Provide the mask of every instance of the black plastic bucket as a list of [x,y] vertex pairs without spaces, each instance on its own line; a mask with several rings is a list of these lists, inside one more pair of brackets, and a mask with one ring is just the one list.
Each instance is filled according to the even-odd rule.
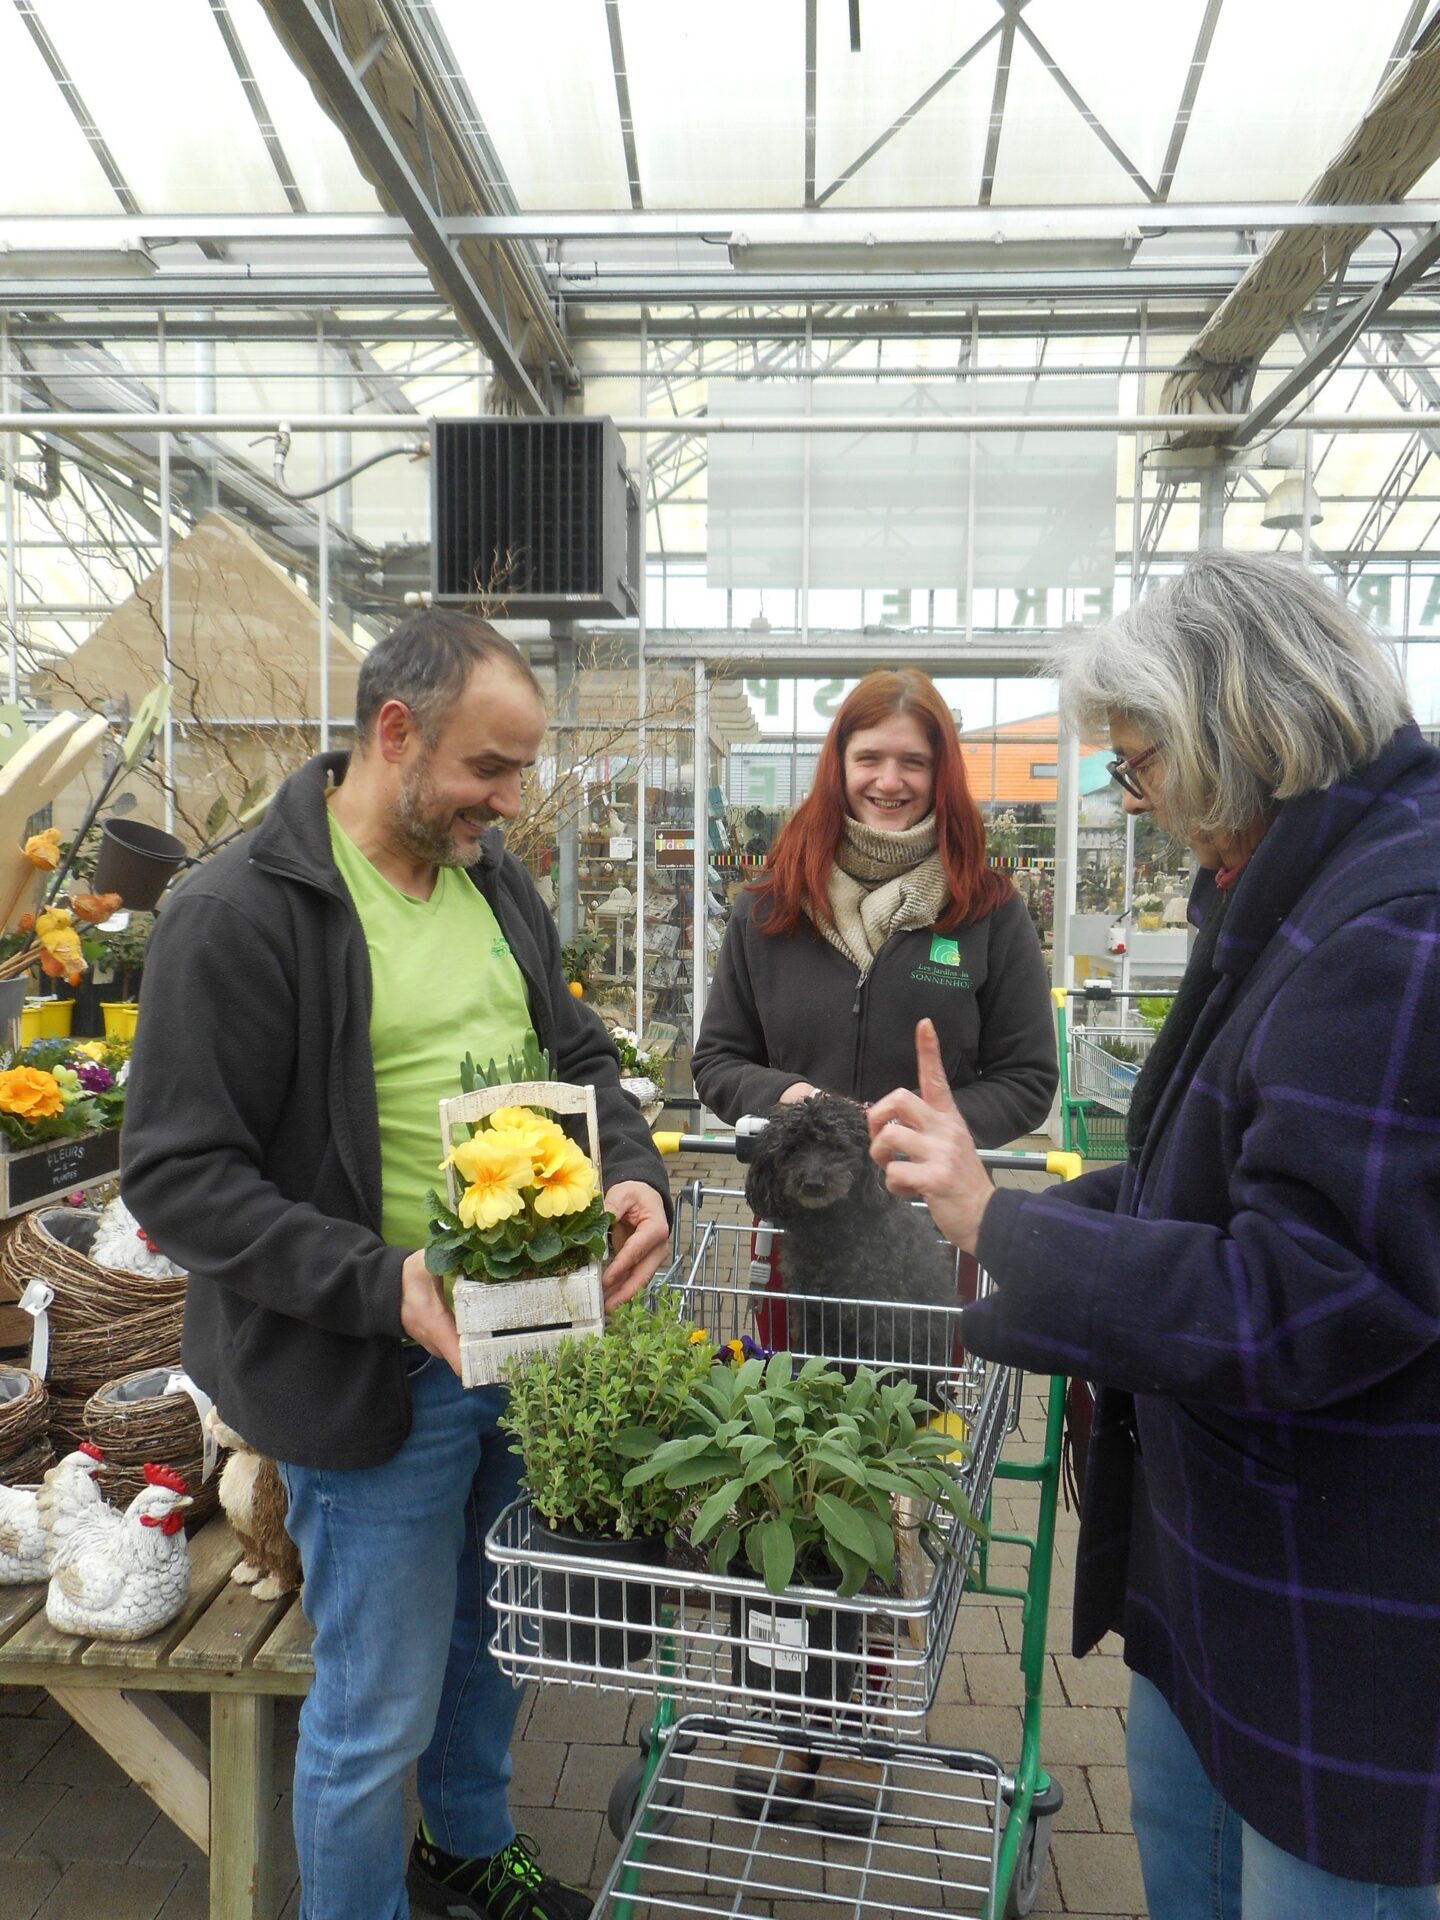
[[153,911],[168,880],[188,862],[184,844],[171,834],[147,824],[126,819],[108,819],[102,822],[102,841],[93,881],[95,893],[118,892],[124,908],[136,911]]
[[[648,1655],[655,1626],[655,1583],[571,1572],[546,1564],[540,1559],[541,1650],[547,1659],[572,1663],[584,1668],[619,1668]],[[666,1543],[663,1534],[623,1540],[549,1529],[536,1516],[532,1521],[532,1542],[542,1555],[550,1552],[605,1562],[637,1564],[658,1569],[665,1564]]]
[[[788,1696],[843,1706],[852,1696],[857,1676],[861,1616],[852,1608],[776,1597],[757,1584],[755,1592],[730,1597],[730,1618],[734,1682],[754,1704]],[[826,1570],[823,1575],[809,1575],[809,1584],[822,1588],[839,1585],[839,1575]],[[729,1568],[730,1573],[754,1579],[749,1562],[738,1558]]]

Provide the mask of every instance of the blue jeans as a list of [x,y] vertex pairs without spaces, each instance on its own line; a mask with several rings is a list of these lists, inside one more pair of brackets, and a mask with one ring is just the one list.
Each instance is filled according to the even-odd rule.
[[1132,1799],[1132,1817],[1151,1920],[1293,1920],[1435,1920],[1440,1911],[1440,1888],[1399,1888],[1339,1878],[1282,1850],[1253,1829],[1215,1792],[1186,1733],[1160,1692],[1139,1674],[1132,1674],[1127,1727],[1127,1761]]
[[417,1760],[420,1803],[431,1836],[442,1849],[466,1856],[486,1856],[506,1846],[515,1834],[507,1806],[510,1740],[521,1694],[499,1671],[486,1649],[493,1630],[483,1550],[484,1536],[500,1509],[515,1497],[520,1463],[497,1425],[503,1389],[463,1390],[448,1365],[416,1348],[408,1353],[414,1426],[401,1451],[379,1468],[328,1472],[279,1463],[289,1498],[287,1526],[303,1557],[305,1613],[315,1628],[315,1679],[302,1710],[294,1783],[294,1822],[301,1879],[301,1920],[406,1920],[404,1791],[409,1766]]

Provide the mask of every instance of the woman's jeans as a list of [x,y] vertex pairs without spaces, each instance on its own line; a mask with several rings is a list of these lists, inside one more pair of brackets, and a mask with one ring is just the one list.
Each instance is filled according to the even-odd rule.
[[1216,1793],[1178,1719],[1154,1685],[1135,1673],[1132,1677],[1127,1727],[1127,1761],[1132,1797],[1131,1811],[1151,1920],[1422,1920],[1435,1920],[1440,1911],[1440,1889],[1390,1887],[1342,1879],[1287,1853],[1257,1833]]
[[431,1836],[441,1848],[463,1856],[486,1856],[507,1846],[515,1831],[507,1809],[510,1740],[521,1694],[499,1671],[486,1649],[493,1630],[483,1551],[484,1536],[499,1511],[515,1497],[519,1465],[497,1423],[503,1389],[464,1390],[448,1365],[417,1348],[407,1351],[414,1425],[400,1452],[379,1468],[327,1472],[280,1463],[289,1498],[288,1528],[303,1556],[305,1613],[314,1626],[315,1679],[302,1711],[294,1784],[294,1822],[301,1879],[301,1920],[405,1920],[408,1908],[403,1885],[409,1838],[403,1817],[407,1769],[417,1760],[421,1807]]

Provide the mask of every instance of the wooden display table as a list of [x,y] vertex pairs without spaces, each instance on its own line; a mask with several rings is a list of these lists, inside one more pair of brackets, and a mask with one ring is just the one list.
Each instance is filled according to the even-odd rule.
[[[53,1629],[44,1615],[44,1585],[0,1588],[0,1685],[42,1686],[97,1741],[185,1834],[209,1856],[210,1920],[268,1920],[271,1914],[273,1698],[305,1694],[312,1674],[311,1631],[293,1594],[266,1605],[227,1578],[241,1551],[222,1515],[215,1515],[191,1540],[191,1591],[184,1612],[166,1628],[144,1641],[120,1644],[80,1639]],[[209,1749],[158,1693],[210,1694]]]

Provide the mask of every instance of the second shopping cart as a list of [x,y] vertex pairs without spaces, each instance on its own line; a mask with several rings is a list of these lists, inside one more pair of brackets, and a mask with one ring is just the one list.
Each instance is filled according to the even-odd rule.
[[[1060,1794],[1039,1765],[1039,1732],[1051,1555],[1060,1466],[1063,1382],[1049,1383],[1038,1457],[1006,1462],[1001,1453],[1019,1418],[1021,1376],[960,1350],[958,1282],[955,1308],[900,1308],[881,1298],[849,1302],[850,1350],[814,1356],[841,1368],[865,1362],[883,1320],[886,1355],[902,1357],[897,1313],[911,1317],[909,1346],[956,1451],[954,1470],[970,1513],[986,1511],[996,1480],[1028,1480],[1039,1490],[1033,1535],[980,1528],[938,1506],[899,1515],[897,1576],[886,1591],[873,1580],[852,1597],[797,1583],[776,1594],[746,1571],[712,1572],[697,1553],[658,1567],[620,1559],[595,1561],[540,1547],[528,1503],[506,1509],[486,1544],[495,1571],[496,1659],[513,1678],[655,1698],[641,1752],[616,1782],[609,1811],[622,1848],[594,1909],[609,1920],[640,1914],[724,1913],[758,1920],[797,1900],[821,1899],[825,1914],[864,1920],[913,1912],[1025,1913],[1033,1903]],[[739,1191],[694,1182],[677,1195],[674,1262],[659,1283],[678,1288],[685,1311],[716,1343],[753,1351],[776,1343],[779,1305]],[[924,1719],[935,1699],[961,1596],[968,1589],[1020,1601],[1025,1702],[1021,1755],[1009,1772],[991,1755],[924,1745]],[[1079,1168],[1072,1155],[986,1153],[992,1170],[1067,1177]],[[988,1576],[992,1549],[1019,1550],[1024,1584],[997,1586]],[[734,1151],[736,1136],[656,1136],[670,1151]],[[843,1778],[845,1790],[820,1801],[811,1791],[817,1773]],[[602,1634],[614,1664],[601,1664]]]

